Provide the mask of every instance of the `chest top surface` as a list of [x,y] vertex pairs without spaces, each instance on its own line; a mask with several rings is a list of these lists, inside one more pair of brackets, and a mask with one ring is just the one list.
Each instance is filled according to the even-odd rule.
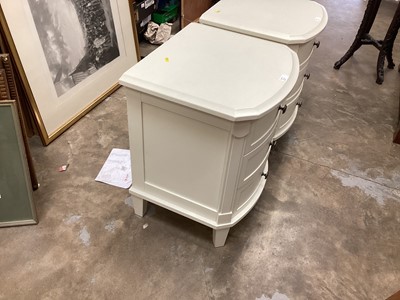
[[200,17],[200,23],[218,27],[286,44],[297,44],[304,43],[312,39],[324,29],[328,20],[327,12],[323,6],[313,1],[306,0],[221,0],[207,11]]
[[233,121],[237,121],[257,119],[278,105],[288,94],[295,84],[299,71],[299,63],[295,53],[284,45],[196,23],[192,23],[126,72],[120,79],[121,84],[132,89]]

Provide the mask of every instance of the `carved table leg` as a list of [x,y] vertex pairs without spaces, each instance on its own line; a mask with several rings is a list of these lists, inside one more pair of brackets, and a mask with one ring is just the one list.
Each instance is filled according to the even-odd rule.
[[395,143],[400,144],[400,122],[399,124],[396,131],[394,135],[393,143]]
[[386,35],[384,39],[378,56],[377,67],[377,79],[375,83],[382,84],[384,79],[384,62],[386,56],[388,63],[388,68],[393,69],[395,65],[392,57],[393,45],[397,35],[400,25],[400,4],[398,4],[395,14],[389,27]]
[[215,247],[220,247],[224,246],[229,232],[230,228],[226,228],[224,229],[214,229],[213,232],[213,242]]
[[[338,69],[364,44],[368,43],[375,44],[375,42],[371,40],[369,33],[371,28],[373,24],[379,8],[381,0],[369,0],[364,15],[363,19],[354,41],[349,50],[345,53],[343,57],[334,64],[334,69]],[[366,42],[363,40],[367,40]]]
[[131,196],[133,200],[133,203],[135,214],[141,217],[143,217],[145,214],[147,210],[147,201],[142,199],[135,196]]
[[397,127],[394,134],[393,139],[393,143],[395,143],[400,144],[400,96],[399,98],[399,105],[398,122]]

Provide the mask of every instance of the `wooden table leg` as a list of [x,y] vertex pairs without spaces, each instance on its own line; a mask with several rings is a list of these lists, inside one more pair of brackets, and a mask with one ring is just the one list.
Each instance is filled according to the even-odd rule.
[[381,3],[381,0],[369,0],[364,15],[362,22],[353,43],[343,57],[334,64],[334,68],[338,69],[364,44],[371,44],[376,47],[380,47],[379,42],[373,39],[369,34],[370,31],[373,24],[378,11],[379,7]]
[[400,291],[397,292],[385,300],[400,300]]
[[393,143],[395,143],[400,144],[400,122],[399,124],[396,131],[394,135]]
[[379,53],[377,64],[377,79],[375,83],[382,84],[384,79],[384,68],[385,56],[388,61],[388,68],[393,69],[395,65],[393,61],[392,54],[394,42],[396,38],[400,25],[400,4],[398,4],[395,14],[389,27],[386,35],[382,43],[382,46]]
[[399,111],[398,115],[399,117],[398,121],[397,128],[395,131],[393,139],[393,143],[395,143],[400,144],[400,96],[399,98]]

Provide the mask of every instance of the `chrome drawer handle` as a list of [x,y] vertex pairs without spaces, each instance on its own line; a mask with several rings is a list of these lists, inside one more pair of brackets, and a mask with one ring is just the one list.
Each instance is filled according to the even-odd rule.
[[269,173],[264,173],[264,172],[260,175],[265,178],[265,181],[268,177]]
[[314,42],[314,46],[316,46],[316,48],[319,48],[320,44],[320,41],[316,41],[318,42]]
[[305,75],[304,73],[304,77],[308,80],[310,77],[310,73],[306,73]]
[[285,104],[283,107],[282,104],[279,108],[279,110],[282,110],[282,114],[284,114],[285,113],[287,109],[287,105]]

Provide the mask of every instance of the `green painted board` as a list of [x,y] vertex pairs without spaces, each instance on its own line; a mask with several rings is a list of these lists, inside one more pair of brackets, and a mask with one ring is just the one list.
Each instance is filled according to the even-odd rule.
[[15,101],[0,101],[0,227],[9,226],[33,224],[37,223],[36,215],[33,200],[32,189],[30,183],[30,179],[21,132]]

